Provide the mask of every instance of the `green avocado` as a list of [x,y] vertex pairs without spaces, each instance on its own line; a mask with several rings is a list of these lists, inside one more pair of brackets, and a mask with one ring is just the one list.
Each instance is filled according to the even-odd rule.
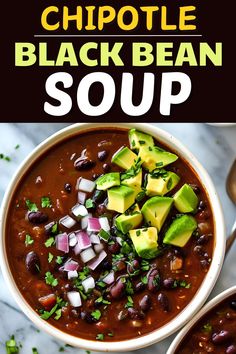
[[129,136],[129,140],[131,149],[134,150],[139,150],[141,146],[154,146],[154,142],[153,137],[149,135],[139,131],[135,129],[131,129],[128,134]]
[[127,212],[123,214],[122,214],[115,219],[115,224],[118,230],[125,234],[130,230],[135,228],[140,225],[143,219],[143,217],[140,211],[138,204],[135,204],[134,208],[128,213]]
[[141,146],[139,150],[139,156],[143,164],[143,167],[150,171],[152,171],[158,168],[161,168],[174,162],[178,159],[178,156],[172,153],[165,151],[162,149],[156,146],[150,147],[152,146]]
[[149,228],[141,229],[137,229],[131,230],[129,231],[129,235],[132,241],[136,251],[139,256],[143,258],[150,259],[155,258],[158,254],[159,253],[158,248],[158,238],[157,229],[154,227],[147,227]]
[[131,188],[126,186],[120,185],[122,186],[111,187],[113,188],[108,189],[107,194],[108,192],[108,202],[107,209],[116,211],[120,213],[124,213],[135,201],[136,192]]
[[157,195],[162,196],[169,192],[179,183],[180,177],[176,174],[174,172],[162,170],[159,170],[155,171],[154,169],[153,173],[149,174],[147,178],[146,193],[149,196],[155,196]]
[[124,176],[125,178],[121,180],[121,184],[124,185],[128,186],[132,188],[136,191],[137,194],[141,192],[142,188],[141,189],[142,181],[142,169],[140,168],[136,175],[134,174],[135,175],[130,174],[130,177],[128,173],[125,173]]
[[101,176],[96,180],[96,186],[98,190],[106,190],[114,186],[119,186],[120,184],[120,173],[118,172],[110,172],[112,173],[108,173]]
[[197,223],[194,217],[187,215],[182,215],[174,220],[165,234],[164,238],[163,243],[168,244],[174,245],[180,247],[184,247],[190,238],[193,232],[197,227]]
[[126,169],[130,169],[135,163],[136,158],[137,160],[137,155],[133,152],[127,147],[123,147],[117,151],[112,157],[111,161],[120,167]]
[[145,202],[141,210],[142,214],[143,214],[144,218],[148,224],[155,227],[160,231],[160,230],[168,215],[170,211],[171,207],[173,203],[173,198],[156,196],[149,199]]
[[174,199],[174,204],[177,210],[182,213],[190,213],[195,211],[197,207],[198,203],[198,198],[194,191],[193,190],[188,184],[184,184],[175,194],[173,197]]

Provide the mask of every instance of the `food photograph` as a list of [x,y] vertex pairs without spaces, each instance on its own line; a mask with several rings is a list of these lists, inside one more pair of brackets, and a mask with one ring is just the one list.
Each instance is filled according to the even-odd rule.
[[133,352],[157,354],[175,354],[236,353],[236,274],[235,270],[236,232],[236,124],[173,123],[1,123],[0,140],[0,266],[0,353],[39,354],[115,352]]

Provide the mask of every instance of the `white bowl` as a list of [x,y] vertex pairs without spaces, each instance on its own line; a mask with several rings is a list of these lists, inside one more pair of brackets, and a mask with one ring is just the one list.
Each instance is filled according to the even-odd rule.
[[212,309],[220,303],[225,299],[236,293],[236,286],[234,286],[230,288],[221,293],[215,297],[205,305],[193,319],[179,332],[170,346],[166,354],[174,354],[176,349],[177,349],[181,342],[196,323]]
[[102,342],[82,339],[63,332],[41,319],[29,305],[19,291],[15,283],[8,263],[4,239],[5,237],[6,217],[8,213],[9,204],[18,184],[22,177],[36,159],[56,143],[76,134],[78,132],[84,131],[95,128],[114,127],[114,123],[85,123],[81,124],[75,124],[61,130],[47,139],[34,149],[32,153],[25,159],[13,177],[6,192],[2,203],[0,217],[0,255],[2,272],[6,281],[14,298],[24,313],[33,321],[36,326],[57,338],[71,345],[89,350],[102,351],[128,351],[142,348],[160,341],[177,331],[191,319],[194,315],[202,306],[212,290],[220,272],[223,262],[225,250],[225,231],[224,220],[221,205],[214,186],[209,175],[188,149],[184,146],[169,133],[152,125],[144,123],[116,123],[117,127],[129,129],[135,127],[151,135],[168,146],[184,159],[195,171],[208,194],[212,209],[214,221],[215,233],[216,242],[211,265],[201,286],[190,303],[186,306],[184,310],[168,323],[162,327],[154,331],[143,336],[128,340],[111,342]]

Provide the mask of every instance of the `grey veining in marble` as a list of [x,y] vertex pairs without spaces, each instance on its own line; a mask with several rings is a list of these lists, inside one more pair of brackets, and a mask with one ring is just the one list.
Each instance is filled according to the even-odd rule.
[[[227,174],[231,164],[236,156],[236,126],[226,128],[209,126],[205,124],[188,124],[162,123],[157,125],[170,132],[190,149],[205,167],[211,176],[215,184],[221,200],[224,209],[227,231],[229,233],[236,215],[236,208],[229,199],[225,191],[225,182]],[[37,347],[40,354],[54,354],[59,352],[59,348],[64,344],[57,341],[45,333],[37,331],[34,325],[25,316],[20,310],[8,290],[0,272],[0,354],[5,354],[5,341],[13,334],[22,345],[21,354],[28,354],[32,353],[32,347]],[[0,159],[0,203],[5,189],[13,173],[21,162],[34,147],[43,140],[66,125],[58,123],[52,124],[22,124],[6,123],[0,125],[0,152],[11,157],[11,163]],[[236,284],[236,259],[235,261],[236,243],[231,250],[226,260],[221,274],[213,291],[212,296],[229,287]],[[164,354],[173,337],[173,336],[158,344],[139,351],[141,353],[160,354]],[[85,351],[73,348],[65,347],[65,353],[85,353]],[[20,148],[16,150],[14,147],[20,143]]]

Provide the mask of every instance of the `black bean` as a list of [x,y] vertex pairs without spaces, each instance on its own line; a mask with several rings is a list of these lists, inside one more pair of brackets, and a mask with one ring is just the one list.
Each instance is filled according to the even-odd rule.
[[127,266],[127,270],[129,274],[130,273],[131,274],[136,272],[137,275],[137,271],[140,267],[139,261],[135,259],[136,260],[131,261]]
[[134,288],[135,292],[139,292],[145,289],[146,285],[142,282],[137,282],[139,283],[135,284]]
[[86,311],[82,311],[81,314],[81,318],[84,320],[88,323],[90,323],[90,324],[95,322],[96,321],[92,315],[90,315],[92,314]]
[[119,279],[116,283],[116,284],[111,287],[110,292],[111,296],[116,299],[120,298],[124,295],[125,291],[125,286],[126,288],[124,281],[123,283],[122,279]]
[[35,252],[31,251],[26,256],[25,263],[26,267],[29,272],[34,275],[40,272],[40,261],[38,256]]
[[204,234],[202,235],[198,238],[196,243],[198,244],[196,245],[203,245],[207,243],[208,243],[209,239],[209,236],[211,235]]
[[158,301],[160,305],[164,312],[168,312],[170,308],[169,307],[169,302],[168,298],[164,293],[160,293],[157,298]]
[[212,338],[212,342],[215,344],[221,344],[225,342],[231,338],[231,334],[230,332],[225,330],[222,330],[218,333],[213,333]]
[[160,287],[160,275],[158,270],[156,269],[152,269],[154,270],[149,271],[148,278],[148,282],[147,286],[149,291],[156,292]]
[[198,211],[202,211],[206,209],[207,206],[205,202],[201,200],[199,203],[198,207]]
[[117,271],[121,271],[125,270],[126,266],[125,262],[121,260],[117,261],[114,265],[114,267],[115,267]]
[[93,201],[98,203],[99,202],[103,201],[106,195],[106,192],[102,190],[95,190],[94,195],[93,193],[92,199]]
[[209,262],[207,259],[202,259],[204,260],[200,260],[200,265],[201,263],[202,268],[207,269],[208,268],[210,263]]
[[166,278],[168,279],[164,279],[163,282],[163,286],[167,289],[172,289],[174,288],[175,280],[172,278]]
[[143,319],[145,316],[143,312],[139,310],[132,308],[128,308],[128,313],[130,318],[134,320]]
[[111,168],[111,166],[109,164],[105,163],[106,164],[102,164],[104,165],[102,166],[105,173],[106,173],[110,172]]
[[236,354],[236,345],[229,345],[231,346],[227,347],[226,352],[226,354]]
[[112,267],[111,263],[109,261],[105,260],[102,264],[102,269],[106,270],[110,270]]
[[75,169],[80,171],[83,170],[88,170],[94,167],[95,166],[95,162],[94,161],[87,158],[83,159],[79,159],[75,161],[74,165]]
[[45,234],[48,236],[51,234],[53,226],[57,223],[55,222],[50,222],[50,223],[44,226]]
[[106,213],[107,209],[105,205],[103,204],[99,204],[96,209],[97,213],[100,215],[102,215]]
[[118,242],[115,242],[115,243],[108,246],[108,249],[110,253],[115,254],[119,253],[120,249],[120,246]]
[[64,186],[64,190],[68,193],[71,193],[72,189],[72,187],[70,183],[66,183]]
[[151,306],[151,299],[149,295],[145,295],[141,298],[143,299],[140,299],[139,304],[140,307],[143,312],[145,312],[149,310]]
[[198,246],[195,246],[193,250],[194,252],[195,253],[202,256],[204,253],[204,251],[201,245],[196,245]]
[[80,318],[80,312],[76,309],[74,308],[70,311],[71,317],[76,318]]
[[109,153],[108,152],[107,150],[101,150],[103,151],[99,151],[98,154],[98,159],[101,161],[107,160],[105,159],[107,158]]
[[185,251],[183,249],[179,248],[174,248],[174,255],[178,257],[183,258],[186,256],[185,253]]
[[73,285],[69,283],[67,283],[64,285],[64,289],[67,291],[69,291],[73,290]]
[[126,310],[122,310],[119,312],[117,317],[119,321],[126,319],[128,316],[128,310],[124,309]]
[[232,300],[230,304],[231,309],[235,310],[236,312],[236,299],[234,300]]
[[44,223],[48,221],[48,217],[45,213],[38,211],[36,212],[29,212],[28,215],[28,219],[31,223],[36,224],[40,224]]

